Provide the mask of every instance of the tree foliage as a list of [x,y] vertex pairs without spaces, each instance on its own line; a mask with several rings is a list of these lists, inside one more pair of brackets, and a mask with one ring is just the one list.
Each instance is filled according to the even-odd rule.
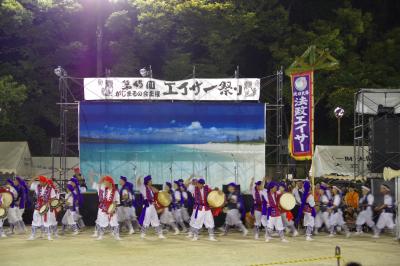
[[[110,69],[113,76],[137,76],[140,67],[152,65],[154,77],[165,79],[181,79],[190,77],[195,65],[197,77],[231,77],[236,66],[240,64],[241,76],[260,77],[272,74],[282,65],[285,69],[310,46],[314,45],[322,51],[327,51],[340,62],[340,67],[333,71],[317,71],[315,83],[317,143],[324,144],[334,143],[335,125],[331,110],[336,106],[344,106],[346,113],[343,123],[345,142],[351,143],[353,95],[359,88],[368,87],[389,88],[400,87],[400,26],[400,4],[397,0],[372,1],[252,0],[91,0],[2,0],[0,6],[0,129],[0,140],[29,140],[34,154],[49,154],[49,138],[58,136],[58,98],[57,79],[52,72],[55,67],[61,64],[73,77],[95,76],[96,64],[96,31],[98,18],[104,30],[103,47],[104,67]],[[285,79],[285,97],[290,97],[289,80]],[[81,88],[77,87],[74,92],[81,97]]]

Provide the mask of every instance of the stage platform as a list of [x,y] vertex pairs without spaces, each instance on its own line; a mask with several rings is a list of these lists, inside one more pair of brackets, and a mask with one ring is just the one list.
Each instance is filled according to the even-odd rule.
[[[167,239],[160,240],[155,236],[154,231],[149,232],[148,238],[143,241],[137,233],[128,237],[125,233],[121,234],[122,241],[115,241],[108,233],[102,241],[97,241],[92,238],[93,228],[88,228],[78,236],[68,234],[52,241],[45,239],[39,239],[32,241],[26,240],[30,234],[12,236],[0,239],[0,265],[15,266],[45,266],[80,265],[85,266],[114,265],[135,265],[148,266],[161,265],[165,266],[174,265],[197,265],[201,266],[226,265],[248,265],[295,259],[332,256],[336,245],[341,247],[343,257],[346,262],[354,260],[362,263],[363,266],[374,266],[378,265],[397,266],[400,260],[399,243],[389,236],[384,236],[376,240],[367,235],[348,239],[340,235],[334,238],[330,238],[325,234],[318,235],[313,242],[306,242],[304,237],[288,238],[289,243],[281,243],[277,238],[268,243],[261,239],[257,241],[253,239],[251,235],[244,237],[236,231],[228,236],[217,236],[218,242],[209,242],[205,231],[201,236],[201,239],[195,242],[190,241],[183,235],[174,236],[170,234],[166,234]],[[307,265],[332,266],[337,265],[335,260],[322,260],[320,261],[300,263],[290,265]]]

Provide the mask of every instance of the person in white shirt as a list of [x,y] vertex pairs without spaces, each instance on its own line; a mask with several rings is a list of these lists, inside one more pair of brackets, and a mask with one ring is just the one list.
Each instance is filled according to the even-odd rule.
[[79,233],[75,218],[76,212],[76,207],[79,203],[78,196],[75,192],[75,188],[70,184],[67,184],[67,193],[65,199],[65,213],[62,219],[62,234],[64,234],[66,229],[69,227],[73,231],[73,235],[77,235]]
[[144,202],[144,206],[142,210],[141,214],[139,218],[139,223],[141,226],[141,238],[145,238],[147,230],[150,225],[155,228],[159,239],[164,239],[165,237],[162,232],[162,228],[161,227],[159,218],[154,204],[155,200],[154,195],[159,191],[154,187],[152,185],[152,179],[150,175],[144,177],[143,184],[140,177],[139,179],[138,177],[137,184],[143,197]]
[[111,227],[112,233],[116,240],[121,240],[119,234],[119,229],[118,216],[116,210],[116,206],[118,206],[120,202],[120,196],[113,179],[109,176],[105,176],[97,183],[92,181],[92,189],[98,190],[99,199],[99,203],[97,217],[96,222],[98,230],[98,235],[97,240],[102,240],[105,230],[109,227]]
[[265,236],[267,239],[267,211],[268,195],[268,191],[264,188],[266,179],[265,176],[262,181],[258,181],[254,183],[254,178],[251,179],[250,188],[253,198],[253,207],[252,211],[255,219],[254,226],[254,237],[256,240],[259,239],[259,234],[262,225],[265,229]]
[[[294,224],[293,213],[292,215],[291,211],[285,210],[284,209],[280,207],[281,217],[285,228],[287,229],[285,230],[289,230],[293,237],[294,237],[298,236],[298,232]],[[285,182],[280,182],[279,184],[279,188],[277,192],[278,196],[279,206],[280,206],[280,200],[282,195],[289,192],[287,192],[287,187]]]
[[199,234],[199,230],[204,226],[208,229],[209,237],[209,241],[217,241],[214,236],[214,219],[212,214],[211,209],[207,201],[208,194],[212,191],[210,187],[205,184],[205,179],[198,179],[197,182],[196,187],[190,187],[190,191],[194,198],[194,207],[190,223],[191,228],[191,232],[193,236],[192,240],[194,241],[198,240]]
[[11,179],[7,179],[7,183],[8,183],[6,186],[8,190],[13,196],[13,201],[9,207],[7,211],[7,219],[10,226],[10,233],[14,235],[14,230],[16,227],[18,231],[22,230],[19,225],[19,215],[18,202],[19,195],[18,188]]
[[389,230],[393,230],[395,223],[394,225],[393,216],[394,208],[393,199],[391,195],[389,194],[391,193],[390,189],[386,184],[382,184],[380,187],[380,192],[384,195],[383,204],[376,208],[375,207],[375,211],[380,212],[381,212],[375,228],[373,237],[375,238],[379,238],[380,233],[384,228],[388,228]]
[[315,207],[315,202],[313,194],[311,190],[311,185],[309,181],[305,181],[303,185],[304,189],[304,191],[302,199],[302,203],[300,207],[299,212],[297,219],[300,220],[300,218],[304,213],[303,221],[303,225],[306,229],[306,240],[309,241],[313,240],[311,237],[315,223],[315,219],[314,218],[316,215],[314,207]]
[[332,191],[333,199],[332,206],[329,207],[328,210],[330,214],[329,220],[330,228],[330,232],[329,237],[333,237],[335,235],[335,231],[336,227],[340,227],[345,231],[346,237],[350,237],[350,233],[348,228],[343,218],[343,213],[341,209],[341,195],[342,191],[336,186],[332,186]]
[[172,212],[176,221],[183,231],[183,232],[187,232],[187,228],[186,227],[185,222],[189,222],[190,217],[188,216],[187,209],[184,207],[187,205],[188,195],[186,191],[185,192],[184,184],[182,183],[178,180],[179,181],[174,181],[173,193]]
[[244,204],[237,184],[233,182],[228,184],[228,193],[226,197],[226,207],[227,211],[225,221],[224,228],[223,226],[224,231],[223,235],[227,235],[230,226],[234,226],[238,228],[242,233],[244,237],[248,234],[248,231],[243,224],[241,220],[242,214],[244,215]]
[[362,196],[359,201],[359,205],[361,210],[358,215],[356,221],[356,235],[359,235],[363,233],[362,228],[363,225],[366,224],[371,228],[375,228],[375,224],[373,220],[373,212],[372,207],[374,203],[374,197],[370,192],[370,188],[366,187],[367,186],[362,186]]
[[124,225],[128,230],[128,234],[134,234],[133,223],[137,223],[136,212],[134,205],[135,200],[134,195],[133,184],[126,179],[128,178],[124,176],[120,176],[119,183],[121,187],[119,191],[120,197],[120,206],[117,208],[118,220],[121,225],[121,229]]
[[172,201],[171,199],[171,204],[167,207],[163,208],[162,212],[160,216],[160,223],[167,226],[171,227],[174,231],[174,235],[178,235],[180,232],[177,226],[175,218],[173,214],[173,210],[176,205],[175,204],[175,198],[174,200],[175,195],[173,190],[172,189],[172,185],[170,182],[166,182],[164,186],[164,191],[168,192],[170,194]]
[[327,230],[331,229],[330,228],[329,219],[329,213],[328,208],[330,204],[330,202],[326,193],[328,189],[325,185],[321,184],[318,191],[319,193],[319,200],[318,205],[319,203],[319,210],[315,218],[315,227],[314,234],[317,235],[322,227],[324,225]]
[[[51,236],[51,228],[54,224],[53,218],[54,219],[53,215],[51,215],[50,202],[51,199],[56,197],[56,191],[49,184],[48,179],[44,176],[39,176],[37,180],[33,179],[30,183],[30,189],[35,192],[36,198],[34,213],[33,212],[32,230],[31,235],[27,240],[34,240],[36,237],[36,231],[42,227],[43,227],[48,236],[48,240],[53,240]],[[47,210],[41,214],[39,211],[43,206],[47,206]]]

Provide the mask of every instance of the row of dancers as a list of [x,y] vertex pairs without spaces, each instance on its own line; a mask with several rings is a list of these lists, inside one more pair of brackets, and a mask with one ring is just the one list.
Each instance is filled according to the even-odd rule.
[[[187,232],[187,237],[194,241],[198,240],[203,225],[207,230],[209,241],[216,241],[214,218],[222,209],[212,209],[207,201],[208,194],[215,189],[207,185],[204,179],[188,178],[165,183],[163,190],[170,193],[172,201],[169,207],[159,207],[156,197],[159,191],[153,186],[151,175],[137,179],[137,184],[142,199],[140,216],[136,217],[134,186],[126,177],[120,176],[118,189],[113,178],[107,175],[98,181],[90,180],[91,188],[97,190],[99,201],[94,237],[100,241],[106,232],[110,230],[115,239],[120,240],[120,228],[126,227],[129,235],[135,233],[134,227],[140,228],[140,238],[145,238],[149,228],[153,227],[160,239],[165,238],[163,227],[171,227],[175,235]],[[265,179],[258,181],[251,180],[250,188],[253,198],[253,207],[250,215],[254,218],[254,238],[259,240],[262,227],[265,227],[265,241],[269,243],[275,232],[283,242],[288,242],[284,232],[287,231],[295,238],[299,233],[296,226],[300,224],[305,228],[305,239],[311,242],[313,235],[318,234],[324,226],[332,238],[340,228],[345,232],[346,237],[350,237],[351,233],[343,218],[343,205],[340,187],[335,186],[329,187],[325,184],[318,185],[314,195],[309,181],[299,182],[292,190],[283,182],[279,183]],[[24,232],[26,228],[22,218],[25,209],[31,204],[28,194],[29,190],[35,191],[35,198],[31,234],[28,240],[35,240],[39,231],[47,235],[49,241],[59,234],[58,229],[57,216],[60,211],[59,206],[52,208],[49,201],[60,198],[60,192],[51,179],[40,176],[27,183],[20,177],[8,181],[7,187],[15,199],[6,212],[11,234],[17,231]],[[369,187],[362,186],[363,195],[359,201],[360,208],[356,221],[356,234],[362,234],[364,225],[371,228],[376,239],[384,228],[394,229],[393,217],[394,206],[389,187],[381,184],[381,192],[384,196],[383,204],[376,206]],[[77,235],[84,225],[79,209],[82,205],[81,183],[78,177],[74,176],[69,181],[66,187],[64,207],[65,212],[62,221],[62,234],[71,229],[73,235]],[[237,184],[230,182],[224,210],[226,214],[225,222],[222,228],[222,235],[227,235],[231,227],[237,227],[245,237],[249,233],[242,221],[245,215],[245,206]],[[283,209],[280,204],[281,196],[285,193],[292,193],[297,200],[296,212]],[[0,236],[7,237],[2,227],[4,219],[0,219]],[[376,225],[373,219],[373,211],[380,212]],[[193,209],[190,216],[189,209]]]

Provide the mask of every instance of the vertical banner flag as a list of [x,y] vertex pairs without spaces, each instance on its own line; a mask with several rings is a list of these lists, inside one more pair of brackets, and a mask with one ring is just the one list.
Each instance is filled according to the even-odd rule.
[[292,116],[291,129],[289,141],[289,152],[292,157],[297,160],[311,160],[313,155],[314,131],[314,124],[313,79],[313,71],[306,71],[308,72],[296,73],[291,73],[292,99]]

